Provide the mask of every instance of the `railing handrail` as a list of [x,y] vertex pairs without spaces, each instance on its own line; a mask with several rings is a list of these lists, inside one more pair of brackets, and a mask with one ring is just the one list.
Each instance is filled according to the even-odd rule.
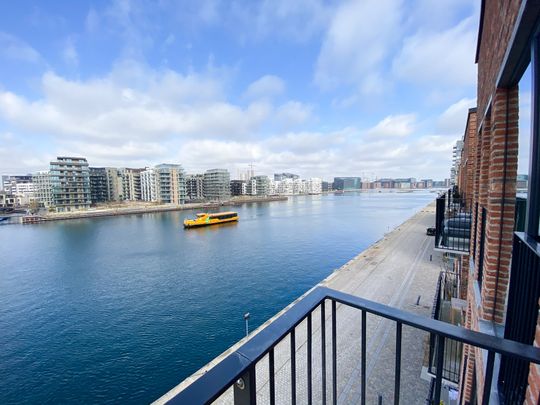
[[514,232],[515,236],[519,238],[526,246],[540,258],[540,243],[532,237],[526,233],[524,232]]
[[169,398],[170,392],[160,399],[170,404],[201,403],[207,403],[212,402],[228,389],[243,374],[252,366],[261,359],[314,310],[327,299],[403,324],[484,349],[488,351],[519,358],[532,363],[540,364],[540,348],[508,340],[460,327],[447,323],[418,315],[396,308],[325,287],[320,286],[315,288],[295,303],[285,312],[196,380],[180,392]]

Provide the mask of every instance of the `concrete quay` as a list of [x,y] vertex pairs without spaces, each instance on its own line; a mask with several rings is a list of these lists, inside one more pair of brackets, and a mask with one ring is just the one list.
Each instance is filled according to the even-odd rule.
[[[426,228],[434,225],[435,207],[433,202],[333,273],[319,284],[324,286],[425,316],[430,317],[438,276],[444,264],[441,253],[433,251],[433,238],[426,235]],[[395,322],[367,314],[367,403],[376,403],[380,394],[384,403],[393,403],[395,347]],[[361,330],[361,311],[346,306],[337,305],[337,380],[338,404],[354,404],[360,402]],[[421,378],[427,334],[404,325],[402,340],[401,386],[401,404],[425,404],[429,389],[429,382]],[[287,336],[275,348],[275,382],[277,403],[290,403],[291,388],[290,351],[290,340]],[[297,403],[307,403],[307,325],[304,320],[296,329],[296,373]],[[321,324],[320,309],[313,311],[312,337],[313,403],[322,403],[321,349]],[[332,398],[331,321],[331,304],[326,303],[326,360],[327,378],[326,397],[329,404]],[[155,403],[164,403],[246,341],[243,339],[161,398]],[[259,403],[269,403],[268,368],[268,355],[257,364],[257,398]],[[229,404],[234,401],[231,388],[215,402]],[[251,334],[252,337],[285,311],[287,307]]]

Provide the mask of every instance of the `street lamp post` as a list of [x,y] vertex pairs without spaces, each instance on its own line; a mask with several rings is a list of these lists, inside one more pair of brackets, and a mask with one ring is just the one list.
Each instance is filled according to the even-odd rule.
[[249,334],[249,323],[250,313],[248,312],[249,313],[245,313],[244,316],[246,331],[246,338]]

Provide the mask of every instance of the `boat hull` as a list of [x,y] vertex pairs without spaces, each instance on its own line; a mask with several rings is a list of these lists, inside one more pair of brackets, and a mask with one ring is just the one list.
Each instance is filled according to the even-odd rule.
[[209,222],[198,222],[195,220],[188,222],[184,222],[184,228],[188,229],[189,228],[195,228],[209,226],[216,225],[233,222],[237,222],[238,221],[238,217],[235,217],[226,219],[218,220],[218,219],[207,221]]

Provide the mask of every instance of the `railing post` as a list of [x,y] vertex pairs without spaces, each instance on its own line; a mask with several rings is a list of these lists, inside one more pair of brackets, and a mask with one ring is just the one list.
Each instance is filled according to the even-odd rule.
[[256,388],[255,367],[254,363],[236,382],[234,385],[234,405],[256,405]]
[[434,405],[439,405],[440,401],[442,381],[443,367],[444,359],[445,337],[441,335],[437,335],[437,366],[436,373],[435,386]]
[[366,328],[367,324],[367,315],[365,309],[362,312],[362,321],[361,336],[362,334],[361,343],[361,404],[364,405],[366,404],[366,356],[367,332]]
[[400,400],[400,384],[401,362],[401,354],[402,332],[402,325],[399,321],[396,325],[396,348],[395,371],[395,377],[394,400],[394,405],[398,405]]

